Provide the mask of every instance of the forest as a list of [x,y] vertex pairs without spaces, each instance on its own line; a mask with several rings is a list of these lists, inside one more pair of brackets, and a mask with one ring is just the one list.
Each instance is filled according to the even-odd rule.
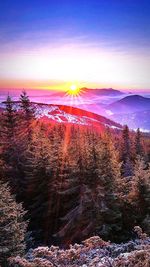
[[84,240],[93,236],[98,236],[106,242],[110,241],[118,243],[127,242],[136,236],[133,228],[138,225],[146,234],[150,236],[150,135],[142,133],[139,128],[136,132],[129,130],[127,125],[121,130],[107,128],[101,131],[91,126],[83,126],[72,124],[44,122],[36,118],[34,109],[26,92],[22,92],[19,100],[20,110],[16,110],[13,100],[8,96],[5,103],[6,107],[5,111],[1,112],[0,127],[0,202],[1,206],[0,227],[0,265],[8,266],[8,258],[18,256],[23,256],[27,250],[41,246],[47,246],[56,245],[67,249],[70,244],[80,243]]

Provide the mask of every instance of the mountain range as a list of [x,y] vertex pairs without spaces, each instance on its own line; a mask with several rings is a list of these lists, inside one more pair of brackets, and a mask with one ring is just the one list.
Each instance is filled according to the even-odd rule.
[[83,90],[84,94],[90,94],[88,93],[95,95],[97,95],[101,97],[102,96],[112,97],[121,96],[125,94],[125,93],[119,90],[118,90],[111,88],[105,88],[97,89],[99,88],[95,89],[92,89],[84,87],[82,88],[81,89],[82,92]]
[[[39,91],[29,90],[29,95],[31,100],[34,105],[37,105],[38,111],[41,117],[46,119],[46,117],[49,119],[60,122],[76,123],[89,125],[91,122],[96,124],[98,120],[101,123],[102,118],[108,119],[119,124],[123,125],[127,124],[131,129],[135,129],[139,128],[145,131],[150,131],[150,99],[148,93],[141,95],[134,94],[130,92],[128,94],[120,90],[109,88],[98,89],[82,88],[80,96],[73,98],[65,92],[55,91]],[[7,97],[6,93],[0,91],[0,101],[4,101]],[[17,106],[18,92],[20,91],[13,91],[13,98]],[[51,110],[55,108],[55,112]],[[53,118],[53,113],[56,115]],[[0,107],[4,106],[2,103]],[[45,114],[44,116],[41,114]]]

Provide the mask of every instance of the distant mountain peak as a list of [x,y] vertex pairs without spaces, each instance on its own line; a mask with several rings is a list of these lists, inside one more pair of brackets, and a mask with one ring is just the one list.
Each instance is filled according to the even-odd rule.
[[117,103],[121,102],[120,103],[128,104],[133,103],[133,104],[140,103],[138,104],[143,103],[147,103],[149,102],[150,104],[150,99],[142,96],[141,95],[137,95],[137,94],[135,95],[130,95],[125,97],[120,100],[119,100],[115,103],[119,102]]
[[108,110],[115,114],[126,114],[133,113],[139,111],[150,110],[150,98],[147,98],[140,95],[130,95],[125,97],[120,100],[116,101],[111,104],[110,103],[107,107],[107,111]]
[[124,92],[121,91],[116,89],[110,88],[97,88],[95,89],[83,87],[83,88],[80,89],[84,91],[84,93],[88,92],[87,93],[91,92],[89,93],[95,94],[101,96],[117,96],[124,95]]
[[129,95],[120,100],[120,101],[124,99],[148,99],[140,95],[136,94],[133,95]]

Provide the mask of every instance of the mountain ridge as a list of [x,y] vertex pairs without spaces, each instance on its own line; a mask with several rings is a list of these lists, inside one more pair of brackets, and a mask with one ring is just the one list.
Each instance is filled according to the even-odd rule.
[[[75,107],[68,106],[64,105],[58,105],[41,103],[31,102],[32,107],[35,108],[35,114],[38,119],[46,120],[51,121],[62,123],[67,123],[85,125],[90,125],[114,128],[118,129],[122,129],[122,126],[118,123],[115,122],[110,119],[100,115]],[[12,101],[14,105],[14,109],[19,110],[20,108],[19,106],[20,102],[18,101]],[[0,105],[1,111],[4,111],[6,102],[2,102]]]
[[87,92],[99,94],[97,95],[101,96],[115,96],[124,95],[125,93],[119,90],[111,88],[97,88],[95,89],[83,87],[83,88],[80,89],[84,91],[84,92],[88,91]]
[[117,101],[116,101],[111,104],[107,105],[107,109],[114,113],[129,113],[137,111],[145,110],[149,110],[150,108],[150,98],[147,98],[140,95],[129,95],[131,96],[127,96]]

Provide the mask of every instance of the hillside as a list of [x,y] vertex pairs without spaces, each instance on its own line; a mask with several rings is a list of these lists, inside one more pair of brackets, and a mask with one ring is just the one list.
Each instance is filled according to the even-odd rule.
[[[81,109],[69,106],[61,105],[46,104],[40,103],[36,103],[32,102],[32,106],[35,110],[35,114],[38,119],[47,120],[54,122],[63,123],[68,123],[82,125],[94,125],[100,127],[105,127],[116,128],[120,129],[123,127],[121,125],[110,120],[100,115]],[[18,110],[20,109],[19,102],[12,102],[14,103],[14,107],[17,111]],[[5,102],[2,102],[0,106],[1,110],[5,110]]]

